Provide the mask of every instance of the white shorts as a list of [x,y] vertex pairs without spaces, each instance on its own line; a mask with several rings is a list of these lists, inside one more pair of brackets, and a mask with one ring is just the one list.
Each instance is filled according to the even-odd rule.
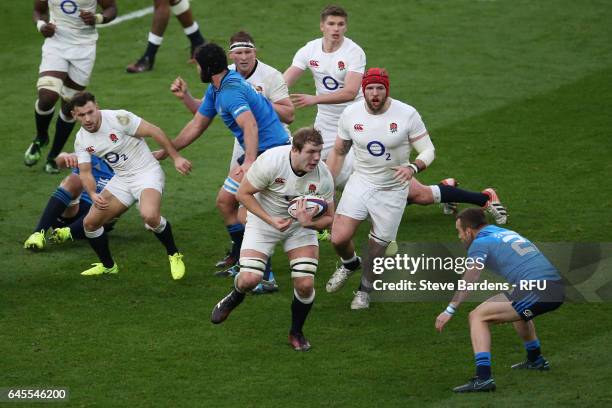
[[298,248],[309,246],[318,246],[318,241],[316,231],[311,229],[304,228],[296,221],[284,232],[279,231],[252,213],[248,212],[246,225],[241,250],[251,249],[265,254],[269,257],[273,254],[274,248],[278,242],[283,242],[283,248],[285,252]]
[[234,167],[238,165],[238,158],[239,158],[244,154],[245,154],[244,150],[240,145],[236,139],[234,137],[234,142],[232,156],[230,163],[230,170],[234,168]]
[[382,241],[390,242],[396,239],[397,234],[407,202],[408,188],[389,190],[379,189],[366,181],[358,175],[354,174],[349,179],[343,191],[336,213],[347,216],[354,219],[363,221],[369,217],[372,223],[371,234]]
[[154,189],[162,193],[164,188],[165,180],[165,174],[159,165],[133,176],[123,176],[115,175],[108,183],[104,189],[108,191],[127,207],[130,207],[135,201],[139,201],[141,193],[145,189]]
[[42,47],[42,59],[39,69],[39,73],[47,71],[55,71],[66,72],[69,78],[81,86],[87,86],[89,82],[94,65],[96,56],[96,44],[80,45],[67,44],[57,41],[52,37],[46,39]]

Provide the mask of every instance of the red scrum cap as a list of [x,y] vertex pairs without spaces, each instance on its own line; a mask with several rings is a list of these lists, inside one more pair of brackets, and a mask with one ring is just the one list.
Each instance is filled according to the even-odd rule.
[[389,92],[390,86],[389,77],[385,69],[379,68],[369,68],[365,74],[362,79],[362,91],[366,92],[365,91],[366,86],[370,84],[376,83],[384,85],[386,92],[386,96],[389,96]]

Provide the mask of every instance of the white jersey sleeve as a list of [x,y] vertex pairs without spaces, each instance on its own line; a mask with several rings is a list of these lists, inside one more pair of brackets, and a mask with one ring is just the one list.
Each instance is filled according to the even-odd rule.
[[339,137],[344,140],[352,140],[351,134],[349,129],[347,127],[347,120],[346,116],[343,111],[343,113],[340,117],[338,124],[338,132],[337,132]]
[[294,66],[300,69],[305,70],[307,69],[308,65],[308,61],[309,57],[308,52],[309,44],[306,44],[295,53],[292,63],[292,66]]
[[275,70],[269,75],[264,79],[264,84],[265,96],[273,103],[283,99],[289,98],[289,93],[288,88],[285,82],[281,73]]
[[417,137],[427,133],[427,130],[423,121],[420,115],[415,109],[409,120],[409,139],[411,143],[412,143],[418,140]]
[[119,110],[115,112],[117,121],[123,128],[126,134],[131,136],[135,136],[136,132],[142,121],[142,118],[129,111],[123,110]]
[[273,161],[271,164],[270,160],[267,160],[268,155],[265,153],[258,157],[254,163],[252,164],[247,173],[247,180],[257,189],[261,191],[267,188],[271,183],[271,173],[272,175],[274,170]]
[[363,74],[365,73],[366,59],[365,52],[358,46],[354,46],[348,54],[347,58],[348,66],[348,71]]
[[91,155],[86,151],[87,146],[84,145],[82,139],[83,137],[80,129],[75,138],[74,149],[77,156],[78,163],[91,163]]

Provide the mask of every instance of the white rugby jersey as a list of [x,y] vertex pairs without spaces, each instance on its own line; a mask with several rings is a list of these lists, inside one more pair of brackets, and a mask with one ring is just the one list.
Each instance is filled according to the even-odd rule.
[[352,149],[355,155],[354,172],[375,186],[384,189],[402,188],[403,184],[394,179],[395,170],[390,167],[401,166],[407,166],[410,162],[411,142],[415,142],[419,136],[428,133],[418,112],[411,106],[400,101],[389,98],[391,102],[386,113],[375,115],[368,113],[365,102],[357,102],[346,108],[340,119],[338,129],[338,136],[343,139],[353,141]]
[[56,31],[52,39],[65,43],[77,45],[83,45],[92,44],[96,42],[98,38],[98,34],[95,26],[91,26],[84,23],[80,16],[80,11],[87,11],[95,14],[97,6],[97,0],[41,0],[48,2],[49,14],[49,21],[56,25]]
[[[366,59],[365,54],[361,47],[351,40],[345,37],[341,47],[333,53],[327,53],[323,51],[323,39],[319,38],[309,42],[295,54],[292,65],[304,70],[310,69],[313,75],[316,88],[316,94],[328,94],[344,87],[344,82],[347,72],[356,72],[361,74],[365,73]],[[332,120],[335,124],[343,110],[353,101],[339,104],[318,104],[318,116],[322,116],[321,120]],[[354,101],[363,100],[363,95],[359,91]]]
[[91,133],[81,127],[76,135],[75,148],[79,163],[91,162],[90,154],[97,156],[105,160],[114,171],[117,176],[128,177],[137,175],[160,164],[154,157],[145,141],[141,138],[134,136],[142,119],[129,111],[121,110],[101,110],[101,126],[95,133]]
[[246,176],[249,182],[256,188],[262,191],[257,194],[257,199],[265,211],[272,216],[287,218],[289,204],[292,199],[305,195],[317,195],[328,202],[332,202],[334,197],[334,188],[333,179],[325,163],[321,160],[314,170],[301,176],[295,174],[290,163],[291,146],[280,146],[268,150],[261,155],[257,159],[249,169]]

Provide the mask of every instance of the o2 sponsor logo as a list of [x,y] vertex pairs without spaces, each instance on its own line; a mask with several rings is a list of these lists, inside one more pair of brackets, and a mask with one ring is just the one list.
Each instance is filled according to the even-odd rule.
[[110,152],[106,154],[105,154],[104,158],[108,163],[113,164],[117,163],[121,158],[124,162],[125,161],[129,158],[124,154],[118,154],[114,152]]
[[384,156],[386,161],[390,161],[390,153],[386,152],[386,150],[385,145],[380,142],[375,140],[370,142],[367,145],[367,149],[370,154],[375,157],[379,157]]
[[60,3],[60,7],[62,11],[66,14],[70,15],[75,14],[78,8],[77,3],[73,0],[65,0]]
[[330,76],[326,76],[322,79],[322,83],[325,88],[331,91],[333,91],[339,88],[339,83],[337,80]]

